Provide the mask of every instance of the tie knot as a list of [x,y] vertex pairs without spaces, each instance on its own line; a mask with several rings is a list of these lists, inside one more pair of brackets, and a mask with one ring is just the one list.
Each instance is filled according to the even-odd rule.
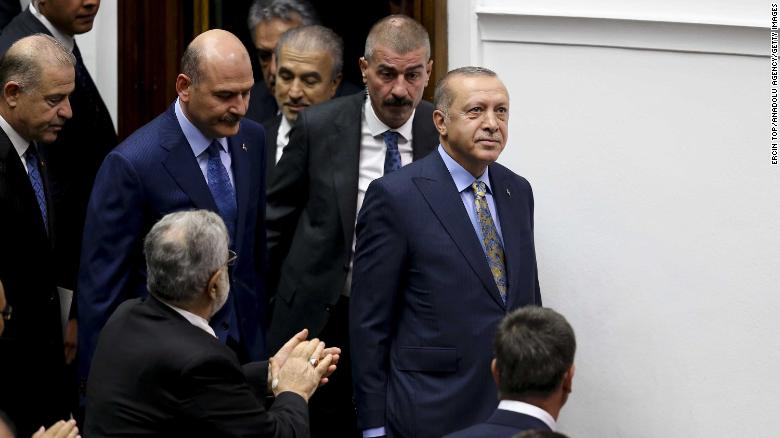
[[31,143],[28,147],[26,153],[25,152],[26,157],[33,158],[37,157],[38,156],[38,152],[35,144]]
[[219,157],[221,146],[217,140],[214,140],[209,146],[207,150],[210,158]]
[[472,183],[472,188],[474,192],[477,197],[483,197],[486,195],[487,189],[486,183],[482,181],[476,180]]
[[388,130],[383,133],[384,141],[386,145],[389,149],[396,150],[398,141],[398,132]]

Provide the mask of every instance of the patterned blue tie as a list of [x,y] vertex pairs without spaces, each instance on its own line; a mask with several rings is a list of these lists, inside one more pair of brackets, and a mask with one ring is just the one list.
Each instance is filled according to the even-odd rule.
[[507,288],[505,266],[505,258],[504,251],[486,199],[487,185],[482,181],[477,180],[472,183],[472,187],[475,197],[475,210],[482,233],[482,239],[490,269],[495,281],[503,302],[506,303],[506,294]]
[[41,214],[44,225],[48,235],[48,215],[44,187],[42,177],[40,173],[39,162],[36,146],[34,144],[30,144],[25,154],[25,158],[28,172],[28,177],[34,191]]
[[230,181],[228,173],[220,158],[220,150],[221,146],[216,139],[208,147],[207,182],[208,186],[216,204],[219,213],[226,225],[227,229],[232,241],[234,241],[237,215],[237,208],[235,192],[233,187]]
[[384,140],[386,147],[386,155],[384,165],[384,173],[385,175],[401,168],[401,160],[400,153],[398,149],[398,133],[389,130],[383,133]]

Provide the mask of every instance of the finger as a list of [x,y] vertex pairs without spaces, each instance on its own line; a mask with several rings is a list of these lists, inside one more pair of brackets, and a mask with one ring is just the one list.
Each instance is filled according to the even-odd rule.
[[322,377],[318,386],[320,387],[328,383],[329,379],[327,377]]
[[340,355],[338,354],[332,354],[332,360],[331,364],[334,365],[338,364],[340,357]]
[[277,353],[278,356],[280,354],[287,355],[297,346],[301,343],[305,341],[308,334],[308,329],[303,329],[295,335],[282,346]]
[[77,438],[79,435],[79,430],[74,420],[72,427],[69,431],[66,438]]
[[329,348],[325,348],[322,353],[322,356],[329,354],[334,355],[340,354],[341,353],[341,349],[337,347],[327,347]]
[[328,370],[330,366],[332,361],[332,356],[330,355],[326,355],[319,363],[315,368],[317,372],[320,376],[324,376]]
[[65,438],[69,437],[71,432],[75,429],[77,434],[76,421],[71,419],[66,422],[63,422],[59,430],[54,435],[55,438]]
[[[43,426],[41,426],[32,436],[32,438],[39,438],[43,437],[45,430]],[[2,289],[1,286],[0,289]]]
[[324,342],[319,342],[316,346],[310,357],[316,359],[314,360],[318,361],[326,355],[321,354],[324,350],[325,346]]

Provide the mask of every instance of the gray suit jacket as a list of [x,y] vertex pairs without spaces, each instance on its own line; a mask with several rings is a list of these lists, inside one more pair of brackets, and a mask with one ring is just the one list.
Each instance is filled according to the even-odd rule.
[[[352,246],[356,216],[362,109],[366,97],[365,92],[328,101],[310,108],[300,114],[291,132],[288,148],[278,164],[268,189],[267,226],[270,268],[268,290],[275,293],[272,318],[268,333],[269,351],[273,351],[304,327],[310,329],[310,336],[317,336],[326,324],[331,306],[337,302],[344,287],[352,256]],[[414,161],[424,157],[438,145],[438,134],[432,122],[433,106],[427,102],[420,102],[414,115],[412,148]]]

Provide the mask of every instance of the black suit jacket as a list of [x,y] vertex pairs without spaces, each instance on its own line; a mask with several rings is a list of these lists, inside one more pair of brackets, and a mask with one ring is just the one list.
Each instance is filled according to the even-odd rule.
[[546,423],[535,417],[528,415],[512,411],[497,409],[486,421],[448,435],[444,438],[480,438],[484,437],[499,438],[511,438],[517,433],[529,430],[538,430],[551,431]]
[[[63,375],[64,363],[62,329],[52,247],[53,237],[47,235],[36,197],[19,156],[5,132],[0,129],[0,279],[4,286],[8,304],[13,308],[12,319],[6,322],[5,330],[0,340],[0,410],[6,411],[17,424],[20,436],[28,436],[42,425],[48,426],[62,418],[67,418]],[[46,164],[43,160],[40,169],[47,189]],[[49,230],[55,222],[52,210],[48,209]],[[46,394],[39,397],[30,394]]]
[[[75,289],[86,208],[98,168],[109,151],[118,144],[118,140],[110,115],[89,73],[82,62],[78,48],[74,45],[74,53],[77,57],[75,88],[70,98],[73,116],[64,126],[55,142],[49,148],[48,161],[51,180],[52,197],[58,220],[55,224],[58,239],[55,251],[58,273],[58,285]],[[0,35],[0,55],[4,54],[13,43],[24,37],[39,33],[51,35],[44,25],[34,17],[28,8],[12,20]]]
[[272,180],[276,165],[277,136],[283,114],[278,114],[266,120],[262,124],[265,130],[266,158],[266,188]]
[[308,422],[307,403],[299,395],[289,392],[281,393],[267,412],[262,402],[267,376],[267,363],[254,362],[241,367],[234,353],[212,336],[189,322],[174,310],[150,295],[147,299],[133,299],[122,304],[108,321],[100,337],[87,387],[87,404],[84,436],[99,438],[108,436],[215,437],[308,437]]
[[[275,170],[275,177],[269,185],[267,219],[271,289],[276,291],[272,320],[269,329],[269,349],[277,348],[303,327],[309,328],[311,336],[317,336],[326,324],[331,306],[337,302],[344,287],[351,260],[356,213],[362,112],[366,94],[360,93],[331,100],[307,109],[300,114],[291,132],[288,147]],[[414,114],[412,147],[414,161],[424,157],[438,145],[438,134],[432,122],[432,104],[422,101]]]

